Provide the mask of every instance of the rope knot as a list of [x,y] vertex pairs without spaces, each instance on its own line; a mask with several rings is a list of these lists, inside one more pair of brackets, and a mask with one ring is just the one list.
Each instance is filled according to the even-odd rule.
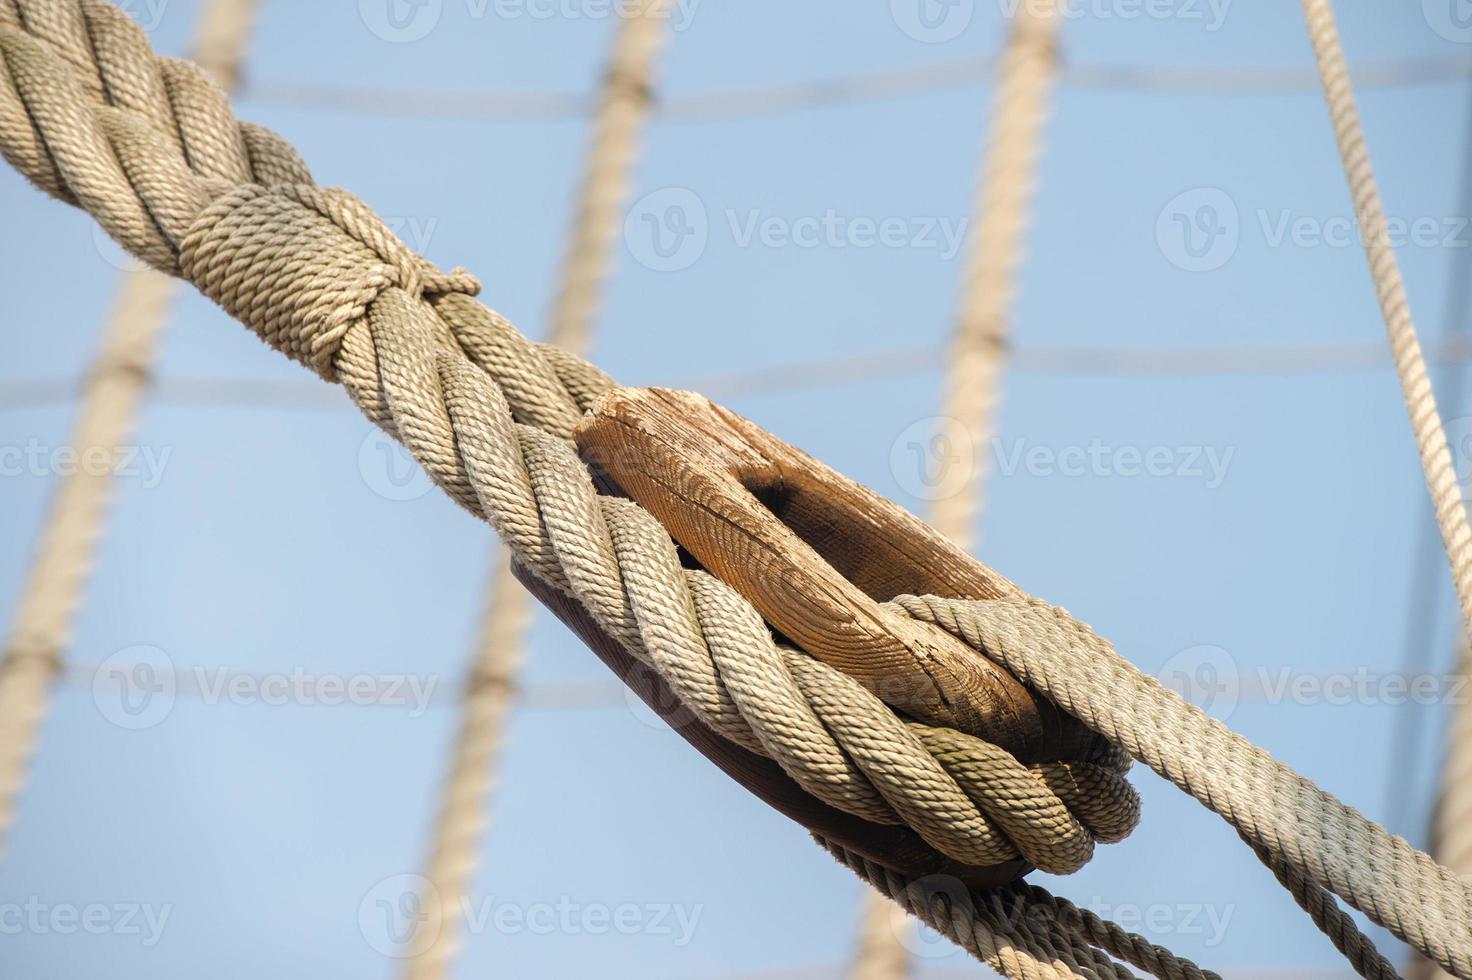
[[200,213],[181,242],[179,261],[181,275],[270,344],[330,380],[336,380],[335,361],[345,335],[387,288],[399,288],[417,300],[457,293],[473,296],[479,292],[478,280],[463,270],[442,271],[404,244],[366,204],[346,191],[303,185],[262,186],[242,183],[219,196]]

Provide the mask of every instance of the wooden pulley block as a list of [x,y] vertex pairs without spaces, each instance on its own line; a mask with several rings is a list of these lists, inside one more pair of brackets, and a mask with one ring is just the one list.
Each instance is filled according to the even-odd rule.
[[[786,641],[858,680],[901,715],[972,734],[1004,747],[1024,763],[1087,758],[1098,749],[1100,738],[946,631],[884,608],[884,602],[903,593],[981,599],[1022,595],[1020,590],[904,510],[756,425],[696,394],[659,389],[619,389],[602,396],[574,433],[581,453],[605,492],[627,495],[654,515],[695,562],[742,593]],[[689,718],[681,718],[672,694],[572,602],[522,571],[522,580],[658,712],[671,717],[677,731],[756,795],[810,829],[894,869],[911,874],[949,873],[978,886],[1001,884],[1030,870],[1022,861],[986,869],[955,867],[907,828],[881,827],[829,808],[804,792],[775,763],[747,752]]]

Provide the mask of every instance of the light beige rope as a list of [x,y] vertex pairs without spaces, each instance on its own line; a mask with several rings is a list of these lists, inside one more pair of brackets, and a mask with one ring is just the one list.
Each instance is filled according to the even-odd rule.
[[1472,977],[1472,890],[1448,870],[1333,797],[1135,668],[1088,628],[1061,610],[1035,599],[964,602],[928,597],[902,597],[895,602],[910,614],[954,633],[1087,725],[1222,816],[1252,844],[1305,879],[1304,887],[1327,889],[1461,977]]
[[[291,148],[268,131],[235,123],[219,90],[189,65],[153,58],[142,32],[101,0],[0,0],[0,150],[37,185],[83,206],[130,251],[186,278],[274,346],[343,386],[367,415],[404,443],[449,496],[491,522],[528,572],[575,598],[604,631],[661,676],[698,720],[737,743],[767,754],[819,799],[860,817],[908,827],[940,852],[965,863],[991,863],[1004,852],[1054,870],[1086,850],[1070,827],[1079,823],[1098,840],[1117,836],[1123,813],[1095,828],[1100,804],[1130,794],[1113,755],[1080,763],[1080,779],[1066,780],[1001,758],[987,742],[951,731],[930,747],[934,732],[905,722],[849,677],[777,643],[745,598],[703,572],[684,569],[666,531],[635,503],[599,495],[563,432],[612,381],[567,352],[528,343],[506,321],[471,299],[476,283],[464,272],[443,273],[406,249],[363,204],[344,192],[315,187]],[[1035,600],[959,605],[930,598],[905,607],[912,615],[948,617],[962,636],[1055,702],[1225,813],[1256,841],[1434,956],[1459,964],[1466,930],[1467,890],[1443,869],[1213,722],[1155,685],[1163,703],[1139,696],[1149,683],[1084,628]],[[194,118],[216,120],[215,141],[244,146],[257,172],[291,177],[291,184],[233,183],[195,170],[143,112],[121,108],[103,77],[131,80],[126,92],[146,91],[167,73],[170,98],[187,100]],[[1027,811],[1057,835],[1008,834],[1007,819]],[[1027,797],[987,797],[978,787],[1029,786]],[[1061,939],[1060,962],[1086,955]],[[67,24],[85,24],[86,45],[76,45]],[[1002,620],[977,633],[989,609]],[[1046,925],[1040,943],[1066,934]]]
[[[61,667],[115,484],[111,466],[86,465],[60,477],[0,661],[0,859],[4,856],[8,834],[49,704],[51,684]],[[154,349],[176,287],[168,277],[150,269],[125,275],[97,354],[90,368],[70,444],[81,458],[104,453],[109,460],[134,429],[138,408],[147,387]],[[205,64],[223,83],[235,83],[257,0],[211,0],[205,5],[193,45]],[[201,168],[212,168],[239,180],[253,179],[245,159],[200,145]],[[155,112],[155,121],[172,134],[188,124],[168,99],[145,98],[137,103],[141,111]]]
[[[929,519],[936,530],[966,550],[974,550],[987,473],[988,446],[994,427],[1027,226],[1041,153],[1043,129],[1059,67],[1057,7],[1051,2],[1026,2],[1017,6],[995,78],[996,89],[961,292],[945,375],[939,437],[965,441],[972,465],[967,477],[933,503]],[[865,893],[860,923],[861,937],[849,974],[851,980],[898,980],[910,973],[891,901],[877,890]]]
[[1126,978],[1134,977],[1117,959],[1155,976],[1172,980],[1220,980],[1219,976],[1048,892],[1022,882],[986,891],[972,890],[944,874],[913,880],[821,839],[819,840],[836,858],[898,906],[1008,977],[1044,976]]
[[1339,152],[1352,197],[1370,269],[1438,523],[1453,574],[1464,624],[1472,624],[1472,531],[1459,490],[1454,467],[1396,259],[1360,121],[1330,0],[1301,0]]
[[[423,952],[404,961],[405,980],[444,980],[461,943],[460,897],[469,893],[479,862],[481,841],[489,821],[488,804],[505,726],[513,703],[531,609],[529,595],[514,578],[505,548],[496,546],[485,614],[464,697],[452,765],[445,784],[424,877],[436,901],[425,902],[435,921],[426,924],[423,935],[435,937]],[[603,94],[595,120],[561,283],[549,322],[548,344],[583,357],[590,346],[602,286],[608,274],[618,216],[628,192],[640,133],[652,99],[653,77],[666,23],[663,0],[652,0],[620,21],[609,62]]]
[[[1342,163],[1351,192],[1366,253],[1436,517],[1456,587],[1464,628],[1472,626],[1472,533],[1438,407],[1391,242],[1330,0],[1301,0]],[[1453,720],[1438,808],[1434,853],[1453,871],[1472,878],[1472,710],[1465,704],[1452,706]],[[1464,653],[1458,668],[1463,677],[1472,675],[1472,662]]]

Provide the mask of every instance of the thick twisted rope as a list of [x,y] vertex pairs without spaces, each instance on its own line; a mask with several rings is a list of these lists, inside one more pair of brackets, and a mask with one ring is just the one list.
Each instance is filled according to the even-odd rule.
[[[1052,2],[1020,4],[996,72],[996,89],[970,244],[945,377],[942,416],[953,437],[965,438],[973,464],[966,479],[956,492],[934,501],[929,517],[933,528],[963,548],[974,551],[986,479],[987,444],[994,426],[1025,237],[1042,148],[1043,129],[1058,70],[1058,11]],[[861,941],[850,972],[850,980],[896,980],[909,974],[908,964],[893,920],[895,905],[877,890],[866,893],[861,919]]]
[[[667,531],[631,502],[599,496],[567,437],[591,401],[613,384],[599,370],[562,351],[528,343],[506,321],[470,298],[476,283],[463,272],[441,273],[395,239],[365,205],[344,192],[315,187],[279,136],[235,122],[219,90],[186,64],[153,57],[143,36],[117,10],[97,0],[19,0],[0,41],[6,69],[0,89],[0,138],[8,158],[40,186],[86,207],[114,237],[139,256],[188,280],[279,349],[343,385],[369,418],[401,441],[449,496],[493,524],[523,566],[579,601],[605,630],[666,677],[697,718],[725,736],[773,759],[822,801],[875,822],[909,826],[935,849],[961,863],[988,865],[1021,857],[1050,871],[1072,871],[1088,858],[1094,839],[1116,839],[1133,824],[1137,807],[1114,759],[1025,767],[980,739],[908,725],[853,679],[796,651],[779,647],[748,602],[712,576],[682,569]],[[110,88],[80,82],[64,50],[98,59],[93,75],[166,77],[198,117],[216,120],[215,139],[245,147],[290,182],[238,183],[195,172],[143,114],[108,102]],[[91,46],[57,50],[48,33],[69,10],[89,28]],[[1113,787],[1114,810],[1101,814],[1076,794],[1097,784]],[[1047,815],[1042,833],[1031,832],[1031,814]]]
[[[1435,514],[1456,587],[1464,628],[1472,627],[1472,531],[1396,257],[1388,235],[1387,225],[1330,0],[1301,0],[1337,144],[1361,230],[1362,239]],[[1472,710],[1465,705],[1454,705],[1433,843],[1437,857],[1462,876],[1472,878],[1472,730]],[[1463,677],[1472,673],[1469,645],[1463,642],[1458,668]]]
[[1011,671],[1017,677],[1226,819],[1248,842],[1306,879],[1304,887],[1326,888],[1462,978],[1472,976],[1472,890],[1448,870],[1333,797],[1138,670],[1089,629],[1060,610],[1036,600],[961,602],[930,597],[903,597],[895,602],[914,616],[948,630]]
[[[437,919],[424,930],[435,939],[425,951],[405,961],[405,980],[443,980],[461,943],[463,916],[443,913],[459,909],[459,898],[468,893],[480,860],[480,847],[489,821],[488,806],[506,723],[512,707],[530,613],[530,596],[515,579],[504,548],[496,546],[487,605],[461,707],[460,723],[424,875],[438,901],[426,903]],[[653,71],[666,33],[663,0],[652,0],[620,21],[588,150],[577,212],[547,333],[549,345],[582,357],[590,346],[599,300],[608,271],[619,212],[628,191],[640,133],[652,99]]]
[[[79,467],[59,481],[0,661],[0,858],[4,853],[9,830],[48,708],[50,685],[60,669],[116,484],[109,467]],[[80,456],[100,450],[111,455],[133,432],[141,399],[147,389],[154,349],[177,286],[166,275],[143,269],[124,277],[97,355],[89,371],[71,443]],[[212,0],[204,6],[193,44],[202,67],[228,87],[236,82],[257,0]],[[169,98],[166,85],[136,103],[179,143],[192,141],[204,167],[241,182],[254,179],[246,157],[199,138],[198,122]]]
[[[361,202],[342,192],[313,187],[291,149],[271,133],[234,123],[220,92],[197,70],[152,57],[140,32],[100,0],[0,0],[0,149],[38,185],[82,205],[133,252],[183,276],[281,350],[343,385],[367,415],[406,445],[447,494],[491,522],[528,571],[576,599],[603,630],[661,675],[700,721],[740,744],[768,754],[815,796],[860,817],[908,827],[942,853],[964,863],[987,864],[1018,854],[1042,868],[1066,867],[1088,848],[1059,814],[1044,845],[1006,829],[1015,820],[1041,824],[1056,802],[1098,840],[1133,822],[1100,801],[1132,800],[1114,756],[1057,764],[1053,772],[999,758],[985,741],[905,723],[851,678],[778,644],[745,599],[706,573],[684,569],[666,531],[636,504],[598,496],[566,437],[577,417],[612,381],[572,355],[531,344],[470,297],[476,284],[465,273],[441,273],[399,243]],[[1149,683],[1083,627],[1040,602],[954,603],[929,598],[903,605],[913,616],[934,616],[1090,726],[1218,808],[1255,841],[1464,975],[1467,892],[1453,876],[1220,726],[1197,728],[1190,708],[1156,685],[1164,704],[1139,696]],[[244,144],[257,171],[283,178],[271,186],[238,184],[196,171],[143,114],[109,103],[118,75],[169,75],[201,116],[217,115],[220,140]],[[47,33],[67,24],[70,10],[90,28],[85,51],[50,43]],[[976,783],[1029,787],[1025,797],[988,798]],[[1057,955],[1070,969],[1089,970],[1065,944]],[[73,63],[95,57],[94,84]]]
[[1021,882],[986,891],[970,890],[953,878],[937,875],[921,879],[908,878],[829,842],[820,841],[836,858],[898,906],[1008,977],[1044,976],[1127,978],[1134,976],[1111,957],[1167,980],[1219,980],[1217,975],[1040,888]]

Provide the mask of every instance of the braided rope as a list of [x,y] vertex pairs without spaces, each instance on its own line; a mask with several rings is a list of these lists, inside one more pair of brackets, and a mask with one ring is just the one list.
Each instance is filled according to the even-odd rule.
[[[0,661],[0,858],[4,854],[7,837],[49,704],[49,689],[62,663],[116,484],[107,468],[81,467],[60,478]],[[139,405],[148,385],[154,349],[176,286],[167,276],[144,269],[123,279],[85,388],[71,442],[79,455],[120,446],[134,429]],[[184,105],[172,101],[165,85],[132,95],[131,104],[151,117],[181,147],[189,144],[202,169],[241,181],[255,179],[247,159],[229,146],[204,139],[199,122]],[[235,83],[256,0],[211,0],[204,8],[193,44],[205,67],[223,83]],[[0,2],[0,18],[15,18],[14,8]],[[69,32],[86,28],[75,20],[62,24]],[[127,87],[120,87],[119,99],[130,100]],[[80,44],[82,37],[68,32],[65,36]]]
[[[933,528],[963,548],[973,550],[984,498],[986,445],[994,427],[1013,307],[1024,250],[1024,238],[1041,155],[1043,129],[1059,67],[1057,51],[1059,21],[1054,3],[1021,3],[1014,16],[1009,37],[997,66],[996,89],[976,205],[975,234],[970,244],[946,373],[941,415],[970,448],[973,464],[968,478],[957,492],[936,500],[929,515]],[[860,920],[864,937],[850,971],[851,980],[896,980],[908,974],[908,965],[892,922],[893,905],[877,892],[867,892]]]
[[[405,980],[444,980],[462,941],[463,916],[443,914],[459,907],[459,898],[469,891],[480,860],[480,847],[489,819],[487,809],[506,722],[512,708],[531,608],[530,596],[515,579],[505,549],[497,545],[485,614],[462,704],[450,771],[445,784],[424,877],[439,902],[426,902],[435,919],[422,934],[435,937],[427,949],[404,962]],[[589,348],[603,283],[608,274],[619,211],[627,194],[640,132],[650,104],[654,66],[665,36],[662,0],[652,0],[619,22],[603,94],[594,124],[576,217],[548,332],[549,345],[581,356]]]
[[[1107,822],[1053,787],[1040,767],[1024,767],[984,741],[955,733],[942,759],[932,754],[919,734],[855,681],[797,651],[781,648],[747,601],[714,577],[682,568],[668,534],[647,512],[625,500],[600,497],[568,438],[575,421],[612,380],[571,354],[525,341],[508,322],[471,299],[477,285],[465,272],[442,273],[403,246],[364,204],[345,192],[313,186],[288,146],[272,133],[234,122],[221,91],[188,64],[153,57],[142,34],[119,12],[99,0],[8,0],[22,16],[0,17],[0,149],[39,186],[82,204],[133,253],[188,280],[272,345],[342,385],[368,417],[406,445],[435,482],[466,509],[490,521],[525,568],[580,601],[604,630],[666,678],[699,721],[753,751],[769,755],[810,792],[830,805],[875,822],[909,826],[935,849],[961,863],[987,865],[1018,858],[1057,873],[1073,870],[1092,852],[1092,822],[1111,838],[1134,817],[1134,800],[1116,760],[1076,762],[1074,786],[1107,785],[1125,817]],[[144,113],[107,103],[112,88],[81,84],[73,60],[96,58],[91,74],[134,79],[133,90],[165,75],[173,98],[217,125],[210,135],[221,145],[240,145],[294,182],[262,186],[197,172]],[[1077,817],[1053,820],[1054,835],[1008,836],[1010,814],[1024,806]],[[49,36],[58,19],[74,15],[86,25],[91,45],[60,47]],[[979,774],[1006,774],[998,792],[980,784]]]

